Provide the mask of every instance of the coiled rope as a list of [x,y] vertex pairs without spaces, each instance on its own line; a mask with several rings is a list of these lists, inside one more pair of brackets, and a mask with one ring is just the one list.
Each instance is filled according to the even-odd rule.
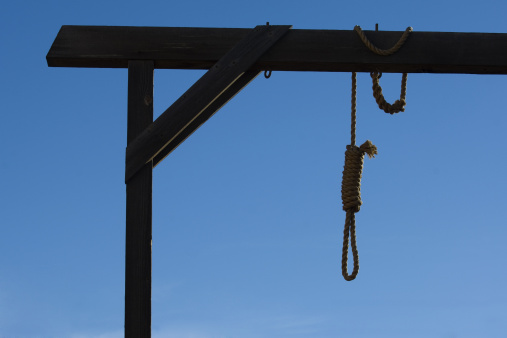
[[[373,158],[378,153],[377,148],[372,142],[368,140],[359,147],[356,144],[356,89],[357,79],[356,72],[352,72],[351,123],[351,144],[346,147],[345,158],[341,190],[342,196],[343,209],[346,213],[343,242],[342,257],[342,274],[345,280],[350,281],[355,279],[359,270],[359,260],[356,239],[356,234],[355,213],[359,211],[362,204],[360,193],[360,186],[364,161],[364,155],[367,154],[369,158]],[[374,72],[370,74],[373,80],[373,86],[374,96],[379,107],[387,113],[393,114],[404,110],[405,104],[407,74],[405,72],[402,77],[402,86],[400,99],[391,105],[385,101],[379,82],[382,73]],[[359,26],[355,26],[354,30],[358,33],[361,39],[370,50],[380,55],[390,55],[399,50],[406,40],[412,28],[408,27],[396,45],[387,50],[383,50],[376,47],[367,39],[364,33]],[[348,275],[348,255],[349,237],[350,239],[354,265],[352,273]]]

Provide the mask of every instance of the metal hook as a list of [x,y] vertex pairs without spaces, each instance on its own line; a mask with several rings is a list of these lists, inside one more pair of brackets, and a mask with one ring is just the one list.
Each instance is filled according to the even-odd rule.
[[[379,30],[379,25],[377,22],[375,25],[375,31],[378,32]],[[382,73],[378,71],[375,72],[378,74],[378,78],[379,80],[382,76]],[[373,78],[373,72],[369,74],[372,76]]]
[[271,77],[272,71],[270,70],[265,70],[264,75],[265,78],[267,79]]

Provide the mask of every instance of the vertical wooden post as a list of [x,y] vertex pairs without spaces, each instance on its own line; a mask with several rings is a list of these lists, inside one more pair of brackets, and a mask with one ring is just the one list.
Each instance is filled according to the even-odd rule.
[[[151,261],[152,223],[152,162],[150,161],[126,183],[126,252],[125,285],[125,338],[151,338]],[[129,61],[128,68],[128,111],[127,144],[133,141],[147,126],[153,122],[153,85],[154,65],[153,61]]]

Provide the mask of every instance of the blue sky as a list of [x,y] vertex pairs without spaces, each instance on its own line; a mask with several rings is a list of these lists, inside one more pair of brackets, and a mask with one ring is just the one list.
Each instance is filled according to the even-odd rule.
[[[507,183],[504,137],[506,125],[505,100],[507,77],[501,76],[409,74],[406,112],[391,117],[375,107],[369,74],[358,74],[358,143],[370,138],[379,149],[379,156],[365,163],[362,190],[363,205],[356,218],[361,269],[355,282],[344,282],[340,269],[343,216],[340,188],[345,146],[349,143],[350,74],[274,72],[270,79],[257,78],[154,170],[153,207],[153,337],[211,338],[240,337],[505,337],[507,329],[506,255]],[[412,25],[415,31],[507,32],[507,3],[500,1],[365,1],[359,2],[317,1],[89,1],[13,1],[3,4],[0,14],[2,124],[0,130],[0,338],[73,337],[123,338],[125,230],[124,160],[126,141],[127,70],[48,68],[45,57],[61,25],[116,25],[250,28],[260,24],[291,24],[296,29],[351,29],[358,24],[365,29],[400,30]],[[155,72],[155,116],[161,113],[202,75],[203,71],[159,70]],[[400,74],[386,74],[381,80],[387,100],[394,101],[399,92]]]

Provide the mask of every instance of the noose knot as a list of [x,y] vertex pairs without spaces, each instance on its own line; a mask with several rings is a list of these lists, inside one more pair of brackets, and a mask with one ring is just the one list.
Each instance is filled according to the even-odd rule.
[[377,148],[369,140],[359,147],[354,145],[347,145],[347,149],[345,153],[345,162],[342,181],[342,188],[341,190],[342,194],[343,210],[348,211],[358,212],[362,203],[360,193],[360,187],[365,153],[370,158],[374,157],[377,153]]

